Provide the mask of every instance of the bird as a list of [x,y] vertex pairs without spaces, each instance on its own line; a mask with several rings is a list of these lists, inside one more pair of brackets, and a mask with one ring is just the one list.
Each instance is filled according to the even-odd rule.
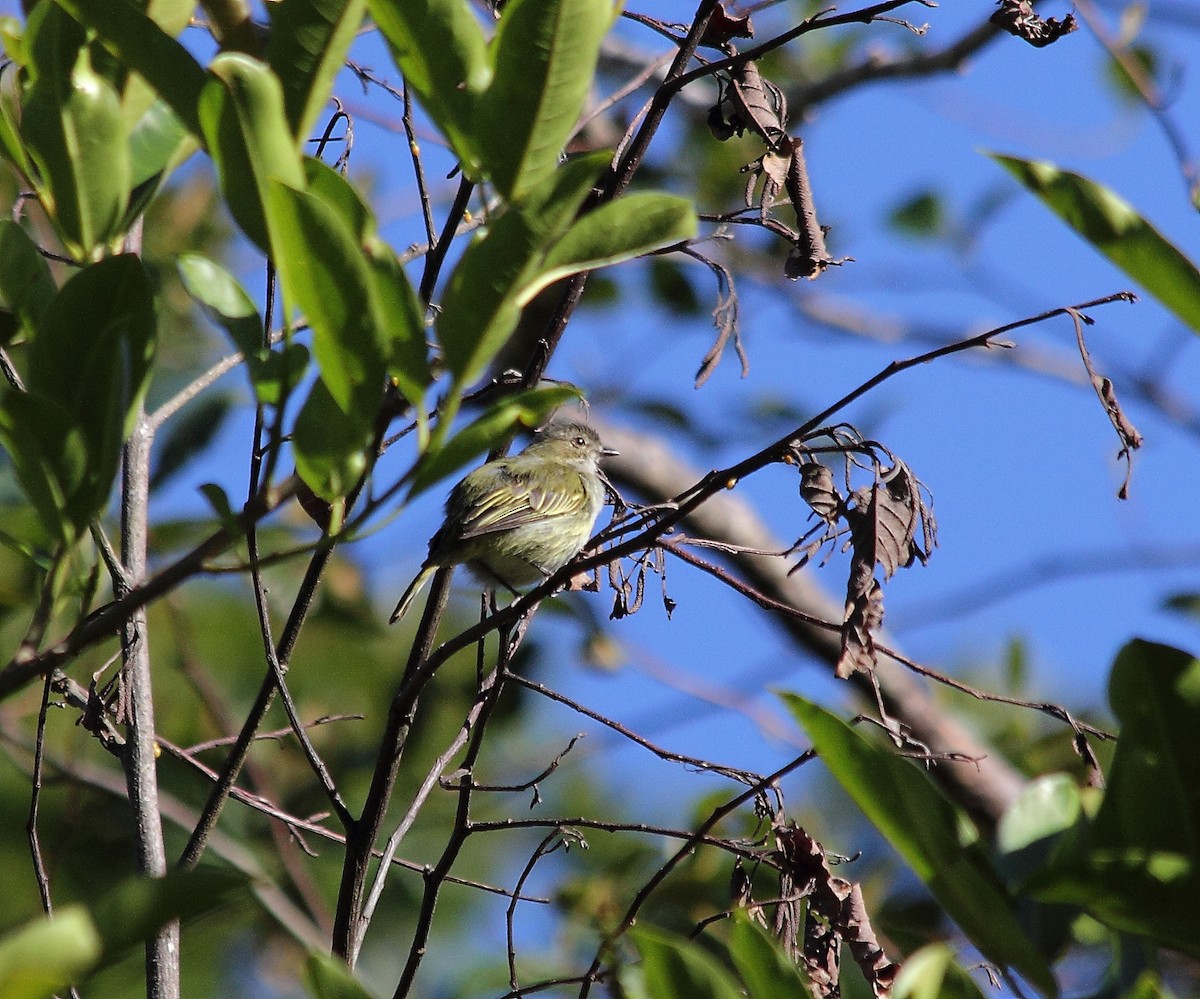
[[540,581],[566,565],[589,539],[606,494],[605,481],[599,469],[599,460],[619,453],[604,446],[595,430],[584,423],[559,420],[538,429],[525,449],[515,455],[493,459],[470,472],[452,489],[446,501],[444,522],[430,541],[429,554],[395,608],[389,623],[394,623],[404,616],[426,582],[440,568],[464,563],[484,585],[493,590],[499,585],[516,594],[516,588]]

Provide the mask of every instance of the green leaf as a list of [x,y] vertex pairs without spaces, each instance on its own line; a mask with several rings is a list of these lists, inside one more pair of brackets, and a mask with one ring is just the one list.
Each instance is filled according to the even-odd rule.
[[468,385],[481,376],[513,331],[520,315],[520,299],[526,286],[537,277],[547,248],[565,231],[585,199],[607,155],[600,154],[567,163],[519,205],[512,206],[471,241],[452,274],[442,301],[442,312],[436,326],[446,365],[460,386]]
[[45,259],[32,239],[20,225],[8,220],[0,220],[0,295],[17,316],[27,335],[34,335],[45,312],[58,290]]
[[954,962],[954,951],[947,945],[938,943],[926,946],[907,957],[894,983],[891,995],[894,999],[983,999],[983,994],[966,972]]
[[206,81],[205,71],[185,47],[136,6],[111,0],[55,0],[58,4],[84,25],[96,32],[101,42],[122,64],[140,74],[167,103],[192,134],[202,136],[198,108],[201,93]]
[[101,941],[91,917],[80,905],[61,908],[53,918],[39,919],[0,939],[0,994],[7,999],[48,999],[82,977],[95,966],[100,954]]
[[181,255],[177,264],[182,282],[191,297],[199,303],[209,318],[224,329],[245,359],[250,380],[258,401],[264,405],[278,405],[285,394],[302,380],[308,363],[308,350],[300,343],[288,343],[282,349],[270,350],[263,343],[263,322],[250,298],[235,278],[215,262],[198,254]]
[[518,428],[532,429],[540,425],[551,412],[568,401],[581,398],[577,388],[562,385],[523,391],[503,398],[491,406],[478,418],[456,434],[442,447],[425,455],[415,474],[409,497],[417,495],[485,453],[503,441]]
[[340,409],[359,418],[367,426],[377,410],[382,395],[388,346],[374,298],[374,276],[361,246],[347,220],[317,196],[276,182],[270,190],[269,210],[279,250],[275,258],[287,300],[301,307],[313,331],[313,348],[324,383]]
[[536,279],[522,290],[519,301],[523,306],[543,289],[556,281],[573,274],[630,260],[643,254],[693,238],[697,230],[696,215],[688,199],[654,193],[629,195],[604,205],[580,218],[549,250]]
[[131,429],[148,382],[154,352],[156,331],[151,286],[143,265],[136,256],[125,254],[98,262],[74,274],[45,309],[41,328],[30,346],[25,393],[9,392],[0,405],[0,434],[16,465],[19,479],[47,527],[65,541],[71,541],[104,506],[117,470],[123,441]]
[[1017,799],[1008,809],[1000,821],[997,832],[997,844],[1002,872],[1010,884],[1018,884],[1044,863],[1059,840],[1083,818],[1080,792],[1073,779],[1068,774],[1051,774],[1036,779],[1025,786]]
[[158,880],[140,876],[126,879],[105,894],[97,904],[97,912],[120,913],[121,919],[106,919],[97,924],[103,942],[103,966],[111,965],[142,945],[170,921],[191,919],[231,906],[245,906],[248,900],[250,879],[245,874],[225,868],[203,865],[192,871],[173,871]]
[[267,61],[283,83],[286,114],[294,136],[300,140],[305,139],[330,96],[334,80],[343,65],[349,48],[364,17],[367,0],[290,0],[269,6],[271,26],[267,49]]
[[1151,225],[1126,201],[1113,191],[1084,177],[1062,170],[1050,163],[992,154],[992,158],[1012,174],[1080,235],[1157,299],[1181,321],[1200,333],[1200,272],[1188,258]]
[[325,954],[311,953],[307,956],[305,968],[305,979],[308,990],[315,999],[375,999],[356,979],[343,960]]
[[729,946],[731,959],[747,989],[748,999],[807,999],[810,993],[797,965],[789,959],[777,942],[772,938],[744,912],[736,912],[733,917]]
[[1056,985],[1045,961],[1022,931],[1016,917],[1014,902],[1001,883],[977,841],[978,835],[967,819],[916,765],[864,739],[834,715],[795,694],[784,694],[784,700],[805,729],[830,771],[868,818],[911,867],[964,932],[990,961],[1016,969],[1045,995],[1057,995]]
[[357,242],[363,249],[370,274],[372,306],[376,315],[377,332],[383,342],[388,374],[395,378],[397,386],[406,399],[418,409],[431,380],[423,314],[415,292],[393,250],[379,237],[375,220],[367,205],[345,178],[320,160],[306,157],[305,166],[309,194],[324,202],[339,218],[350,224]]
[[[110,82],[93,70],[88,46],[81,46],[68,76],[61,65],[40,65],[24,106],[21,129],[29,153],[37,167],[39,195],[67,248],[79,260],[91,259],[102,245],[117,233],[128,200],[131,172],[129,152],[122,123],[118,95]],[[67,18],[60,17],[42,19],[45,25]]]
[[1122,726],[1102,803],[1091,825],[1081,827],[1073,842],[1056,853],[1053,864],[1030,880],[1030,887],[1040,899],[1082,905],[1088,913],[1112,928],[1151,939],[1196,957],[1200,955],[1200,916],[1194,902],[1200,891],[1200,750],[1192,736],[1200,722],[1200,661],[1180,650],[1139,640],[1128,644],[1117,657],[1109,684],[1110,702]]
[[331,502],[345,496],[356,484],[367,468],[367,449],[372,441],[371,422],[363,420],[361,414],[345,411],[338,404],[322,378],[318,378],[296,419],[292,440],[297,472],[305,483],[321,498]]
[[287,246],[273,233],[269,236],[265,210],[272,181],[303,189],[305,180],[297,145],[286,121],[281,83],[265,64],[241,53],[221,53],[210,64],[211,77],[205,85],[200,98],[199,115],[207,145],[215,163],[222,192],[241,229],[260,249],[276,258]]
[[480,157],[476,144],[475,116],[478,99],[491,82],[492,72],[483,30],[466,0],[367,0],[371,15],[387,41],[397,66],[429,115],[449,140],[467,176],[478,177]]
[[732,975],[696,943],[647,927],[637,927],[630,931],[630,935],[642,959],[641,969],[647,999],[741,999],[742,993]]
[[517,201],[555,172],[560,156],[578,120],[592,83],[602,39],[613,22],[614,10],[611,0],[509,0],[491,45],[496,74],[478,103],[474,120],[486,171],[504,198]]
[[137,121],[129,135],[129,146],[131,161],[131,184],[135,188],[154,178],[159,185],[173,168],[183,162],[197,147],[195,141],[178,117],[163,100],[155,100]]

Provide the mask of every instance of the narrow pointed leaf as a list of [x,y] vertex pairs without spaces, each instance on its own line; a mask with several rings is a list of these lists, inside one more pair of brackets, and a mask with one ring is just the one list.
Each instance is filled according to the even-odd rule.
[[577,273],[622,262],[694,237],[697,230],[697,219],[689,200],[663,194],[644,193],[630,195],[604,205],[582,217],[549,249],[537,278],[523,289],[519,300],[523,305],[546,287],[558,280]]
[[364,17],[367,0],[287,0],[289,2],[270,5],[271,30],[267,49],[267,60],[283,84],[286,115],[294,136],[300,140],[305,140],[330,96],[335,77],[343,67],[348,50]]
[[1121,196],[1100,184],[1046,162],[992,154],[992,158],[1010,173],[1081,236],[1157,299],[1181,321],[1200,334],[1200,273],[1194,263],[1147,221]]
[[474,123],[481,142],[485,170],[499,191],[509,200],[518,200],[552,174],[580,115],[594,76],[600,45],[612,22],[614,10],[610,0],[511,0],[505,7],[491,47],[496,74],[478,104]]
[[729,942],[730,958],[746,986],[748,999],[807,999],[810,993],[796,964],[788,958],[777,941],[773,939],[743,911],[734,914]]
[[305,483],[320,497],[331,502],[343,497],[353,488],[367,467],[366,449],[371,441],[371,424],[358,413],[348,412],[339,406],[322,378],[318,378],[296,419],[292,440],[297,472]]
[[305,977],[309,992],[316,999],[373,999],[372,994],[356,980],[344,961],[330,955],[312,953],[306,958]]
[[206,80],[204,69],[182,44],[134,5],[110,0],[54,0],[80,22],[97,33],[101,42],[122,64],[140,74],[169,105],[187,128],[198,137],[202,135],[198,113],[200,95]]
[[387,41],[396,64],[430,116],[449,140],[468,176],[477,176],[480,162],[474,126],[476,107],[480,95],[490,83],[492,74],[484,32],[467,0],[367,0],[371,15]]
[[460,386],[470,384],[482,374],[509,337],[519,318],[523,291],[537,278],[546,251],[571,223],[587,195],[606,156],[572,160],[548,178],[518,205],[512,206],[473,239],[451,275],[436,328],[446,364]]
[[1045,961],[1018,924],[1014,904],[977,841],[977,834],[967,819],[916,765],[862,738],[836,716],[797,695],[787,694],[783,698],[808,735],[832,774],[869,819],[899,853],[976,946],[992,962],[1014,968],[1045,995],[1057,995],[1057,987]]
[[265,64],[240,53],[224,53],[216,57],[209,68],[212,75],[204,87],[200,101],[200,118],[208,148],[215,162],[222,192],[239,226],[259,248],[270,255],[272,248],[264,208],[272,181],[303,189],[304,174],[295,140],[286,122],[281,83]]
[[280,250],[275,257],[287,300],[301,307],[313,331],[313,348],[325,384],[339,407],[347,413],[371,420],[382,394],[386,361],[386,339],[379,323],[374,297],[373,274],[358,240],[345,220],[318,197],[276,182],[269,193],[272,224]]
[[118,95],[108,80],[93,70],[88,46],[82,46],[68,76],[64,76],[62,65],[41,66],[24,105],[21,132],[50,198],[42,198],[66,246],[77,259],[87,260],[118,231],[128,198],[131,172],[128,147],[122,124]]

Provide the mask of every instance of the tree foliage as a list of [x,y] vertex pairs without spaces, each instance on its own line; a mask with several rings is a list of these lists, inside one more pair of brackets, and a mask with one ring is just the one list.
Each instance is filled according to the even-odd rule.
[[[611,522],[573,562],[524,594],[483,603],[477,623],[447,605],[451,573],[441,570],[416,631],[388,633],[357,559],[373,534],[466,468],[590,393],[551,374],[565,342],[603,338],[578,317],[645,270],[660,306],[686,314],[713,295],[693,275],[715,278],[714,339],[694,378],[704,385],[731,345],[747,367],[738,284],[820,281],[854,262],[833,256],[803,137],[807,111],[872,83],[951,70],[989,46],[1069,46],[1079,25],[1007,0],[952,46],[869,55],[881,29],[908,28],[909,0],[832,11],[801,3],[751,14],[707,0],[681,25],[604,0],[280,0],[261,24],[243,3],[176,0],[32,0],[23,19],[4,18],[0,139],[11,218],[0,223],[0,439],[4,452],[2,739],[0,873],[12,892],[0,948],[0,995],[336,995],[610,995],[640,997],[900,996],[1052,995],[1099,954],[1105,969],[1087,995],[1143,997],[1196,986],[1200,873],[1200,662],[1175,647],[1132,639],[1113,664],[1108,697],[1118,735],[1057,705],[977,689],[907,658],[884,628],[885,591],[898,571],[929,562],[938,541],[930,487],[893,448],[845,420],[847,408],[910,368],[1011,345],[1000,339],[1057,316],[1075,329],[1080,371],[1113,427],[1129,481],[1141,436],[1087,343],[1094,314],[1135,296],[1117,289],[922,348],[837,397],[788,402],[779,425],[754,423],[724,466],[700,475],[608,419],[634,413],[680,443],[702,431],[665,400],[597,399],[596,423],[619,450]],[[655,586],[670,617],[669,566],[683,565],[759,607],[861,699],[866,726],[791,691],[779,698],[811,745],[764,773],[667,749],[551,686],[538,632],[560,610],[585,657],[601,664]],[[1188,256],[1113,189],[1050,162],[995,153],[993,159],[1190,331],[1200,330],[1200,274]],[[654,755],[668,776],[698,769],[714,782],[686,824],[634,817],[575,750],[530,735],[541,704],[555,704]],[[399,121],[388,156],[419,213],[406,245],[353,157],[355,85]],[[813,525],[781,543],[727,493],[783,469]],[[921,191],[891,213],[902,237],[949,241],[963,234],[937,194]],[[1179,139],[1154,80],[1132,44],[1091,25],[1126,82]],[[912,675],[1003,704],[1004,721],[972,725]],[[847,865],[820,841],[833,815],[882,861]],[[160,499],[183,469],[203,479],[201,515]],[[245,496],[231,495],[221,429],[241,426]],[[840,552],[849,553],[843,600],[812,588]],[[533,906],[550,910],[555,944],[543,947],[521,920]],[[655,59],[621,44],[629,24],[666,47]],[[784,796],[820,760],[831,782],[810,781],[807,807]],[[1021,742],[1036,713],[1044,756]],[[1178,164],[1200,206],[1194,167]],[[449,164],[449,189],[429,179]],[[611,629],[595,608],[611,598]]]

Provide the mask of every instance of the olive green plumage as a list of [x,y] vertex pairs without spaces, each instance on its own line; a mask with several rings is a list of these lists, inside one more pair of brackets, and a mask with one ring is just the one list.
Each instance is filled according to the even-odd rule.
[[429,553],[419,573],[406,590],[390,619],[393,624],[407,612],[419,591],[438,568],[465,563],[486,586],[513,589],[543,580],[571,560],[588,540],[605,498],[605,488],[599,472],[599,459],[617,453],[604,447],[594,429],[577,422],[555,422],[538,431],[529,445],[518,454],[493,460],[468,473],[452,490],[446,502],[444,523],[431,540]]

